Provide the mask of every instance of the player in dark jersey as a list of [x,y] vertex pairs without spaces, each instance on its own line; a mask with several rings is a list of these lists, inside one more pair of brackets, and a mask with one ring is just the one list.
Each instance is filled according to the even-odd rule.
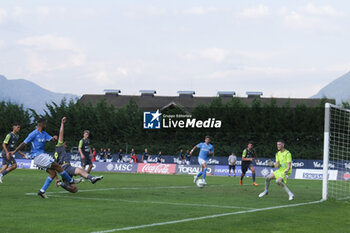
[[104,150],[105,149],[101,148],[98,154],[98,162],[99,162],[103,161],[104,157]]
[[106,161],[108,162],[112,162],[113,152],[112,153],[111,148],[108,148],[106,154]]
[[[103,176],[95,177],[92,176],[87,173],[84,169],[78,168],[71,166],[70,161],[70,157],[66,152],[65,147],[66,149],[66,144],[64,141],[64,123],[66,122],[66,118],[63,118],[62,120],[59,134],[58,143],[56,146],[56,150],[54,156],[56,162],[72,177],[76,175],[79,175],[84,178],[87,179],[93,184],[102,179],[103,179]],[[64,182],[59,180],[56,175],[56,186],[60,186],[70,192],[75,193],[78,191],[77,185],[75,184],[71,184],[68,182]]]
[[163,161],[162,157],[162,153],[160,150],[157,156],[157,163],[162,163]]
[[123,162],[123,160],[122,149],[120,148],[119,152],[117,154],[117,162]]
[[178,157],[179,161],[179,164],[183,164],[186,165],[186,157],[185,153],[184,153],[182,148],[181,147],[179,154],[179,159]]
[[81,166],[85,171],[86,165],[89,165],[87,171],[89,173],[90,173],[93,166],[92,163],[91,156],[92,152],[90,146],[90,139],[88,138],[90,133],[89,130],[85,130],[82,138],[79,143],[79,151],[81,158]]
[[142,156],[141,162],[146,163],[148,162],[149,155],[148,154],[148,150],[146,147]]
[[[18,123],[13,123],[12,128],[12,132],[8,133],[2,144],[3,148],[2,155],[2,167],[0,170],[0,183],[2,183],[2,179],[4,176],[17,168],[17,164],[15,158],[8,152],[14,151],[16,148],[19,136],[18,137],[18,133],[20,130],[20,124]],[[18,151],[21,156],[24,157],[26,156],[20,151]]]
[[186,165],[190,165],[191,163],[191,157],[190,150],[187,150],[185,155],[186,159]]
[[259,186],[258,185],[255,181],[255,170],[253,164],[252,164],[254,159],[257,159],[257,156],[254,148],[253,147],[253,143],[251,140],[248,144],[247,148],[243,150],[242,159],[242,172],[240,180],[240,185],[243,185],[243,179],[248,169],[249,168],[252,172],[253,185],[255,186]]

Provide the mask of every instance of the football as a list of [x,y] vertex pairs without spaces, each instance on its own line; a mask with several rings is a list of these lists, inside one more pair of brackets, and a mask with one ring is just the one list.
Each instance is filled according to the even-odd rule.
[[202,188],[206,185],[205,184],[203,180],[204,179],[198,179],[196,182],[197,187]]

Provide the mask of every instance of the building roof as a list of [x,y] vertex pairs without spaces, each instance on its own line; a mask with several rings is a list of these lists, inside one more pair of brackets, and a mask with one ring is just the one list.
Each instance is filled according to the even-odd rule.
[[[164,109],[170,106],[176,105],[182,108],[186,111],[190,112],[197,106],[201,104],[207,105],[211,103],[216,96],[209,97],[185,96],[151,96],[129,95],[117,95],[105,94],[107,95],[99,94],[86,94],[81,97],[80,102],[85,104],[90,103],[94,106],[103,99],[105,99],[107,103],[114,106],[118,109],[128,104],[132,97],[141,110],[146,111],[153,111],[159,109]],[[262,104],[270,103],[272,99],[276,101],[277,106],[282,106],[289,101],[292,108],[298,105],[304,104],[309,107],[317,106],[321,103],[322,99],[302,98],[260,98]],[[238,98],[245,104],[251,104],[254,100],[254,98],[240,97],[221,97],[223,103],[226,103],[234,98]],[[330,99],[329,102],[334,102],[334,100]]]

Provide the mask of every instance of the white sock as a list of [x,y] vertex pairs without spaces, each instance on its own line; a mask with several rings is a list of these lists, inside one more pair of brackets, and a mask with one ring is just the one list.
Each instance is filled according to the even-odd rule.
[[293,196],[293,194],[286,185],[287,184],[283,184],[284,191],[285,190],[288,194],[289,196]]

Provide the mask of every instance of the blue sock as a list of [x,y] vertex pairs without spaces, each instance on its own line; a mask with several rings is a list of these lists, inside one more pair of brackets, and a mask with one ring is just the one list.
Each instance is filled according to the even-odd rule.
[[65,180],[71,182],[73,180],[71,176],[70,178],[70,176],[64,169],[64,171],[60,173],[60,175],[64,181]]
[[3,177],[4,176],[9,172],[6,170],[4,170],[2,173]]
[[202,171],[197,174],[197,178],[198,178],[204,173]]
[[207,169],[206,167],[203,171],[203,178],[205,181]]
[[93,177],[90,175],[88,175],[87,177],[88,181],[89,179],[91,182]]
[[43,186],[40,190],[40,191],[45,192],[46,192],[46,191],[50,185],[52,181],[52,178],[51,177],[47,177],[47,178]]

